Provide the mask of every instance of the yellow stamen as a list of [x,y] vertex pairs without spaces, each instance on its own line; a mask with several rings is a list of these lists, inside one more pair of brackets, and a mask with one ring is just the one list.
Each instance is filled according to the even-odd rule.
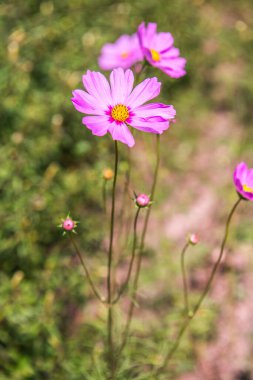
[[253,193],[253,189],[246,184],[243,185],[243,189],[245,192],[252,193]]
[[152,60],[156,62],[160,61],[161,57],[160,59],[160,55],[156,50],[152,49],[149,51],[151,52]]
[[128,52],[124,52],[120,54],[121,58],[124,59],[128,58],[129,54]]
[[124,122],[129,117],[129,113],[128,109],[125,105],[121,104],[118,104],[114,106],[111,111],[111,116],[114,120]]

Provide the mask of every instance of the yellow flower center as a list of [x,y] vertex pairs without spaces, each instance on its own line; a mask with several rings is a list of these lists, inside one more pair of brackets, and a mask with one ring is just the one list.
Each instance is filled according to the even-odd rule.
[[246,184],[243,185],[243,189],[245,192],[252,193],[253,193],[253,189]]
[[129,113],[128,109],[125,105],[121,104],[118,104],[114,106],[111,111],[111,116],[114,120],[124,122],[129,117]]
[[120,54],[121,58],[124,59],[128,58],[129,54],[128,52],[124,52]]
[[160,55],[156,50],[152,49],[149,51],[151,52],[152,60],[156,62],[160,61],[161,57],[160,59]]

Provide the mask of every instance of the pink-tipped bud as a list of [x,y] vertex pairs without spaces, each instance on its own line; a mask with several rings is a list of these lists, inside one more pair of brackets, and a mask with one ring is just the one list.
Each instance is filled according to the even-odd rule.
[[76,225],[75,224],[75,223],[72,219],[68,217],[69,218],[66,218],[63,222],[62,226],[65,230],[70,231],[74,229]]
[[67,232],[71,232],[76,233],[75,228],[77,227],[77,223],[79,222],[73,220],[70,216],[69,214],[65,219],[62,219],[62,222],[58,227],[63,229],[64,230],[63,234],[64,236]]
[[150,197],[148,195],[144,194],[140,194],[136,197],[135,201],[137,206],[140,207],[145,207],[149,205],[150,203]]
[[191,245],[195,245],[198,244],[199,240],[199,238],[197,234],[192,233],[192,234],[189,235],[188,240]]

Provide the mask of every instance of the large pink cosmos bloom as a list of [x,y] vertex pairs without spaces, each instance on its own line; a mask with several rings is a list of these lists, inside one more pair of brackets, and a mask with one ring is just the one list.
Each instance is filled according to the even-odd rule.
[[159,95],[161,85],[156,78],[152,78],[146,79],[133,89],[134,80],[134,76],[131,70],[124,71],[121,67],[113,70],[110,75],[110,85],[104,75],[99,72],[88,71],[83,77],[83,83],[86,91],[78,89],[74,91],[72,101],[74,106],[78,111],[90,115],[83,117],[82,122],[95,135],[102,136],[109,132],[114,140],[117,140],[131,147],[136,143],[128,127],[131,126],[141,131],[157,134],[161,134],[169,128],[169,122],[174,119],[176,112],[173,106],[159,103],[143,104]]
[[125,69],[129,68],[136,63],[143,60],[143,56],[142,51],[140,47],[139,40],[137,34],[130,35],[123,35],[117,39],[115,43],[108,43],[104,45],[101,51],[101,54],[98,61],[100,67],[104,70],[111,70],[115,68],[121,67],[121,68]]
[[138,35],[142,51],[146,59],[151,65],[160,69],[168,75],[173,78],[178,78],[184,76],[186,73],[185,69],[186,59],[179,56],[181,51],[173,46],[174,40],[170,33],[156,33],[157,25],[154,23],[148,23],[146,28],[144,21],[138,28]]
[[240,162],[242,163],[238,164],[234,172],[234,183],[237,191],[243,198],[248,200],[253,201],[253,168],[248,168],[246,164],[244,162]]

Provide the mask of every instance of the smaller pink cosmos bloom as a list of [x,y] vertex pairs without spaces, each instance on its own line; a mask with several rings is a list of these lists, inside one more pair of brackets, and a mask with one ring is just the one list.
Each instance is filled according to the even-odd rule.
[[235,186],[238,193],[241,197],[247,200],[253,201],[253,168],[248,168],[246,164],[242,162],[236,166],[234,173],[234,178],[233,176]]
[[197,234],[193,233],[191,234],[190,234],[188,238],[188,242],[192,245],[194,245],[198,244],[199,240],[199,238]]
[[169,33],[157,33],[157,25],[154,23],[148,23],[146,27],[144,21],[138,28],[138,35],[142,51],[146,59],[151,65],[160,69],[168,75],[173,78],[178,78],[184,76],[186,73],[185,68],[186,62],[185,58],[180,57],[180,51],[173,46],[174,40],[173,36]]
[[147,195],[143,193],[144,194],[140,194],[136,197],[135,201],[137,206],[141,208],[144,207],[148,206],[150,203],[150,197]]
[[86,127],[92,131],[93,135],[102,136],[109,132],[114,140],[118,140],[130,147],[134,147],[135,141],[129,129],[130,126],[135,128],[141,131],[156,134],[161,134],[170,127],[170,122],[174,119],[176,112],[173,106],[160,103],[155,103],[143,104],[158,96],[160,92],[161,83],[155,78],[148,78],[139,84],[134,89],[134,77],[133,72],[129,69],[125,71],[121,68],[117,68],[112,71],[110,75],[110,84],[102,73],[89,71],[83,76],[83,83],[86,91],[78,89],[73,92],[72,102],[75,108],[80,112],[89,115],[82,118],[82,122]]
[[104,70],[109,70],[120,67],[124,69],[129,68],[136,63],[143,60],[143,56],[142,51],[140,47],[139,40],[136,33],[132,35],[123,35],[117,39],[115,43],[108,43],[104,45],[101,51],[101,54],[98,61],[100,67]]

